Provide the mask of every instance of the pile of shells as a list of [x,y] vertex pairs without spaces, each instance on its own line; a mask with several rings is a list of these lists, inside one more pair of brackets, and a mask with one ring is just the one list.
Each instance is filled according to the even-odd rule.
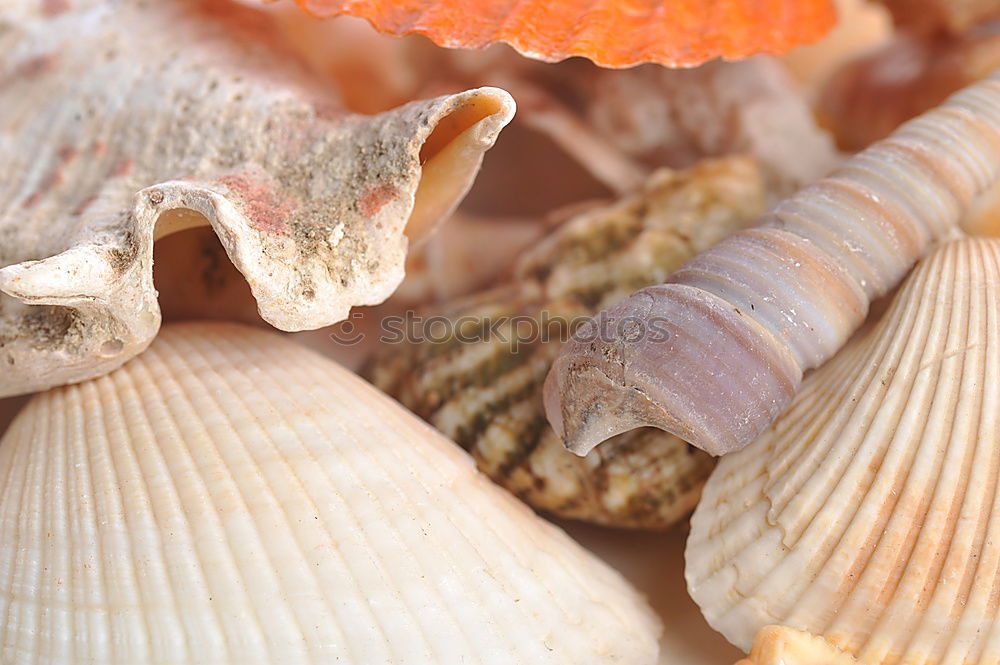
[[[692,514],[683,581],[708,624],[748,656],[738,665],[1000,665],[1000,241],[967,233],[995,227],[1000,214],[1000,13],[992,0],[882,2],[899,30],[877,51],[842,62],[815,106],[849,156],[840,155],[780,60],[765,56],[673,73],[657,65],[603,73],[587,62],[529,65],[512,51],[446,55],[428,42],[413,47],[344,22],[326,32],[311,15],[361,13],[392,33],[421,32],[452,46],[504,41],[543,61],[578,54],[618,67],[651,60],[675,65],[786,48],[833,23],[830,0],[733,2],[716,12],[695,1],[516,3],[506,11],[460,0],[358,3],[307,0],[276,10],[228,0],[13,0],[0,9],[0,396],[29,396],[0,439],[0,662],[22,665],[453,664],[658,665],[675,660],[645,574],[627,577],[533,511],[614,528],[666,530]],[[381,337],[355,347],[326,328],[356,315]],[[479,174],[484,156],[507,125],[512,146]],[[288,332],[320,329],[321,354],[263,324]],[[264,322],[163,322],[167,310],[190,318],[257,319]],[[605,530],[623,543],[641,543],[643,534]],[[488,189],[458,207],[479,175]],[[348,354],[358,374],[330,360]]]

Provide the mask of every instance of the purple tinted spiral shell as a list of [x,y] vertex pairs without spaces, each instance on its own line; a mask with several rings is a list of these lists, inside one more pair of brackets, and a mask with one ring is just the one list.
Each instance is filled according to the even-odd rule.
[[961,234],[957,224],[973,198],[1000,178],[1000,76],[999,72],[953,96],[942,106],[901,126],[893,135],[854,156],[829,177],[798,192],[767,214],[756,228],[736,233],[682,265],[664,285],[643,289],[594,317],[563,349],[545,381],[546,415],[569,449],[582,455],[610,436],[642,426],[657,426],[715,455],[741,449],[772,422],[791,401],[806,370],[817,367],[831,357],[866,318],[870,302],[890,291],[935,242]]

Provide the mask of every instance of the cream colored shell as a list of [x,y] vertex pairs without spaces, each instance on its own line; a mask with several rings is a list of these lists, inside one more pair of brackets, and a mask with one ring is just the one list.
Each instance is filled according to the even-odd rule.
[[1000,592],[1000,240],[968,239],[944,245],[923,261],[905,283],[882,320],[806,379],[790,410],[745,450],[724,457],[708,482],[693,521],[686,553],[686,575],[690,592],[711,625],[738,646],[747,650],[760,627],[778,623],[818,635],[869,665],[901,663],[925,665],[1000,662],[998,599]]
[[428,664],[655,663],[659,625],[643,600],[616,573],[474,470],[472,459],[439,434],[345,369],[274,334],[234,325],[192,324],[165,328],[148,350],[108,376],[38,395],[16,419],[0,447],[0,662],[37,665],[81,663],[247,665],[258,663]]
[[857,665],[856,659],[831,645],[821,638],[801,631],[797,631],[783,626],[766,626],[759,631],[747,659],[739,661],[736,665]]

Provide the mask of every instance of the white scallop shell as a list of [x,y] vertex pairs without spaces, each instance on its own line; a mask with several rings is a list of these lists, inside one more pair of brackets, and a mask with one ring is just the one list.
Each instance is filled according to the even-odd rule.
[[688,587],[711,625],[746,650],[760,627],[779,623],[818,635],[867,664],[1000,663],[1000,444],[1000,240],[967,239],[945,245],[918,266],[881,320],[808,378],[790,410],[746,449],[725,457],[711,477],[694,518],[686,553]]
[[654,663],[660,626],[647,606],[619,575],[474,470],[473,460],[442,436],[349,372],[277,335],[234,325],[193,324],[166,328],[148,350],[108,376],[38,395],[14,421],[0,448],[0,663],[48,664],[91,663],[115,664],[388,663],[468,664],[477,663]]

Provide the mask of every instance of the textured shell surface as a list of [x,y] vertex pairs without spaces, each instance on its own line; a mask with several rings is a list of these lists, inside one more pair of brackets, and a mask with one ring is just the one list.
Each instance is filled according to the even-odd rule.
[[[889,137],[855,155],[828,176],[778,204],[753,228],[735,233],[681,265],[664,284],[643,288],[583,325],[553,363],[544,389],[547,418],[570,450],[582,455],[609,437],[644,425],[661,428],[716,456],[743,448],[789,406],[806,372],[829,360],[865,321],[871,302],[891,292],[917,261],[938,244],[962,236],[959,224],[974,202],[1000,179],[1000,71],[952,96],[945,104],[901,126]],[[658,335],[641,334],[661,322]],[[597,335],[598,326],[617,334]]]
[[761,52],[784,52],[796,45],[817,39],[834,25],[836,18],[833,0],[729,0],[719,7],[694,0],[565,0],[556,3],[537,0],[411,0],[298,0],[300,5],[315,16],[355,15],[369,19],[379,30],[396,34],[420,33],[429,37],[437,44],[452,48],[479,48],[504,41],[526,57],[552,62],[580,55],[602,66],[629,67],[644,62],[656,62],[669,67],[690,67],[716,58],[737,59]]
[[0,396],[24,393],[97,376],[114,368],[147,346],[161,320],[152,275],[153,239],[195,225],[211,225],[233,263],[246,278],[264,320],[284,330],[319,328],[344,318],[352,305],[381,303],[400,283],[408,239],[419,239],[463,197],[485,152],[514,112],[513,100],[502,90],[485,88],[410,104],[371,118],[346,113],[333,89],[301,66],[266,14],[222,0],[33,2],[14,0],[0,6],[0,365]]
[[860,334],[831,361],[806,378],[791,408],[747,448],[723,458],[710,478],[694,516],[686,553],[687,587],[710,624],[737,646],[748,650],[756,632],[767,624],[780,624],[817,635],[869,665],[904,663],[926,665],[1000,663],[1000,628],[996,592],[1000,579],[1000,382],[1000,239],[964,239],[943,245],[917,266],[879,322]]
[[621,576],[476,471],[470,458],[441,435],[345,369],[272,333],[230,324],[184,324],[165,327],[149,349],[107,376],[40,394],[19,414],[0,445],[0,661],[28,665],[83,663],[239,663],[655,663],[660,626],[645,603]]
[[582,321],[605,303],[615,301],[641,285],[656,283],[688,257],[754,220],[764,207],[764,185],[755,161],[741,156],[704,161],[688,171],[659,171],[648,180],[641,192],[612,205],[582,212],[553,231],[515,263],[513,279],[505,285],[422,312],[428,321],[442,316],[451,322],[452,336],[386,346],[366,371],[378,385],[472,453],[481,470],[537,508],[562,516],[625,527],[664,528],[689,513],[712,466],[710,457],[657,429],[647,428],[624,434],[583,459],[568,452],[545,420],[541,394],[543,379],[573,321]]
[[747,659],[741,661],[736,665],[856,665],[858,661],[850,655],[834,647],[821,638],[801,631],[797,631],[783,626],[765,626],[757,635]]

